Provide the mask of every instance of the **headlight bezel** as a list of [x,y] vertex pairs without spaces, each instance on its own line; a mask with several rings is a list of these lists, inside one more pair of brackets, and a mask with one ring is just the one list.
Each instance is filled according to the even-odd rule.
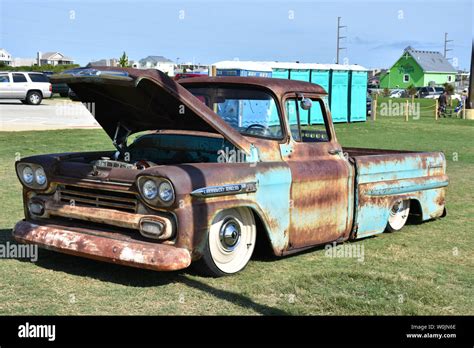
[[[145,202],[154,207],[168,207],[174,204],[176,199],[176,195],[174,186],[171,181],[162,177],[142,176],[137,179],[137,185],[141,196]],[[144,193],[144,186],[146,182],[152,180],[157,188],[155,197],[151,199],[147,198]],[[168,201],[163,200],[160,195],[159,189],[163,183],[167,183],[171,189],[171,194],[172,198]]]
[[[49,183],[48,176],[43,166],[38,164],[32,163],[22,162],[18,162],[16,165],[17,176],[22,184],[26,187],[32,189],[42,190],[47,189]],[[32,182],[27,182],[24,177],[24,172],[26,168],[30,168],[32,172]],[[42,183],[39,182],[37,176],[37,171],[42,171],[44,178],[44,182]]]

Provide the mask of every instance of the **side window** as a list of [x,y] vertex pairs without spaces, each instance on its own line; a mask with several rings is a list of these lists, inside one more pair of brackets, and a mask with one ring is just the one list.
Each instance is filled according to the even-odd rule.
[[14,73],[12,74],[13,76],[13,82],[16,83],[22,83],[27,82],[26,77],[22,74],[18,73]]
[[0,83],[9,83],[9,78],[7,74],[0,74]]
[[301,141],[300,132],[298,121],[297,100],[293,98],[291,99],[287,99],[285,103],[285,107],[289,125],[292,136],[292,138],[296,141]]
[[49,81],[46,75],[37,73],[31,73],[29,74],[28,74],[32,82],[49,82]]
[[295,98],[286,99],[285,106],[286,112],[291,133],[294,140],[298,142],[329,142],[329,134],[324,115],[325,115],[325,109],[323,100],[319,99],[312,99],[312,107],[308,110],[304,110],[301,106],[300,101]]

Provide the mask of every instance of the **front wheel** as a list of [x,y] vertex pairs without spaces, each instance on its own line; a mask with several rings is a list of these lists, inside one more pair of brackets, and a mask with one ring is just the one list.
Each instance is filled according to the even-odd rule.
[[393,205],[390,211],[387,225],[386,230],[389,232],[395,232],[401,230],[405,224],[408,218],[410,209],[410,200],[397,200]]
[[221,211],[216,215],[210,228],[207,237],[202,258],[194,264],[199,272],[209,276],[217,277],[235,274],[245,268],[251,257],[256,243],[256,228],[253,213],[247,208],[235,208]]

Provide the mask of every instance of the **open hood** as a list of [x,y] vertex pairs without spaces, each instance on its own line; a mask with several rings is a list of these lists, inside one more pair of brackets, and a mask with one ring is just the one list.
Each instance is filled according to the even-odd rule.
[[114,142],[120,146],[120,141],[126,138],[129,134],[147,130],[167,130],[165,129],[203,131],[221,134],[230,142],[245,153],[250,154],[252,146],[250,142],[228,124],[218,115],[183,87],[158,70],[140,70],[128,68],[119,68],[102,67],[98,68],[83,68],[49,77],[53,83],[67,83],[76,95],[75,99],[79,100],[84,103],[94,103],[92,107],[94,117]]

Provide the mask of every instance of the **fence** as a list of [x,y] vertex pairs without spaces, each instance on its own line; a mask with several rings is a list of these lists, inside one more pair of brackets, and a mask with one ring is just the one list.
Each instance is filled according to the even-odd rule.
[[401,98],[380,97],[377,95],[372,99],[371,118],[374,120],[381,117],[403,117],[405,121],[431,118],[431,119],[436,120],[443,116],[457,117],[460,118],[465,119],[465,104],[457,113],[455,109],[458,105],[458,100],[451,100],[447,107],[447,112],[439,116],[438,107],[438,99]]

